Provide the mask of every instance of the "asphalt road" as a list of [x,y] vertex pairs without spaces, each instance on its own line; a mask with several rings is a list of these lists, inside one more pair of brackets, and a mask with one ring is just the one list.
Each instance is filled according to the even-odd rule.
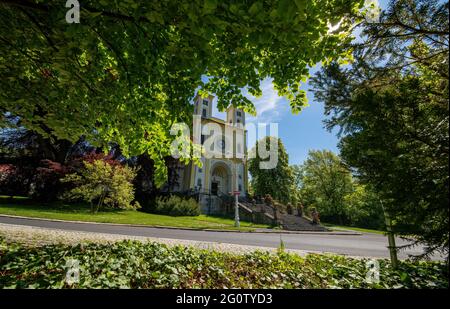
[[[225,232],[190,230],[162,228],[142,227],[87,223],[62,222],[21,218],[3,217],[0,216],[0,223],[30,226],[66,230],[138,236],[203,241],[277,248],[280,244],[280,236],[283,241],[287,249],[294,249],[315,252],[328,252],[348,255],[352,256],[375,257],[379,258],[382,257],[389,258],[389,253],[387,247],[387,239],[384,235],[364,233],[361,235],[346,235],[314,234],[309,233],[301,234],[263,233],[254,232],[250,233],[236,232]],[[416,247],[399,253],[399,258],[407,258],[409,254],[417,254],[421,253],[421,247]],[[408,243],[405,240],[397,239],[397,245],[403,245]]]

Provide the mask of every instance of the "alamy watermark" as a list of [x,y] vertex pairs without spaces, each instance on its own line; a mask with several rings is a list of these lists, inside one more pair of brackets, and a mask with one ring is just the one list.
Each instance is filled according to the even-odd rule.
[[[223,158],[252,159],[258,156],[261,160],[259,165],[260,169],[272,169],[276,167],[278,162],[278,123],[258,123],[256,126],[253,122],[245,125],[240,123],[228,124],[222,125],[213,121],[203,124],[200,116],[194,114],[192,136],[189,126],[185,123],[176,123],[171,126],[170,134],[176,137],[171,145],[171,155],[176,159],[181,158],[188,159],[190,158],[199,159],[203,157],[208,159],[215,158]],[[246,154],[246,144],[248,139],[257,141],[257,152],[254,148]],[[265,133],[269,127],[269,135]]]
[[378,284],[380,281],[380,265],[378,260],[373,259],[366,261],[366,270],[367,268],[366,277],[366,283],[373,284]]
[[66,8],[70,8],[69,9],[66,13],[65,19],[67,23],[80,23],[80,6],[79,1],[75,0],[67,0],[65,6]]
[[80,270],[79,261],[75,259],[68,259],[65,266],[66,270],[66,276],[65,280],[68,285],[72,285],[76,283],[79,283],[80,277]]

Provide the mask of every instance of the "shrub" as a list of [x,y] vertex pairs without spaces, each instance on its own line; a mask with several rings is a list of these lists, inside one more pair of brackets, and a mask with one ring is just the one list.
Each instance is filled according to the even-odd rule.
[[72,165],[76,166],[83,167],[84,163],[85,162],[92,163],[96,161],[100,160],[112,166],[120,166],[121,164],[118,160],[114,159],[112,155],[110,154],[106,154],[102,152],[97,153],[93,151],[91,152],[86,154],[79,158],[74,159],[72,163]]
[[61,180],[64,176],[70,172],[70,167],[66,165],[46,159],[40,162],[40,166],[36,168],[36,174],[34,175],[29,194],[34,200],[43,201],[48,202],[56,200],[58,195],[64,191],[64,183],[61,182]]
[[[105,244],[53,245],[31,248],[15,244],[9,244],[0,239],[0,268],[2,272],[0,279],[0,288],[167,288],[336,288],[448,288],[448,270],[444,263],[436,262],[413,262],[401,261],[397,269],[393,270],[388,260],[379,260],[380,278],[379,282],[367,282],[366,275],[368,270],[367,259],[355,259],[343,256],[319,254],[309,254],[304,257],[279,250],[279,254],[257,251],[240,255],[181,246],[169,247],[163,244],[126,241]],[[78,282],[70,286],[66,281],[66,260],[78,260],[81,270]]]
[[68,175],[61,181],[71,183],[75,186],[63,196],[63,198],[76,199],[81,199],[90,203],[92,211],[96,212],[104,205],[111,208],[130,209],[135,209],[140,207],[138,203],[132,204],[134,197],[134,190],[132,181],[136,173],[132,168],[115,164],[113,165],[103,160],[93,160],[92,162],[84,161],[84,167],[79,172]]
[[154,210],[156,213],[174,216],[196,216],[200,215],[200,207],[198,203],[192,198],[184,198],[172,195],[168,197],[157,197],[155,200],[155,206]]
[[10,196],[21,195],[26,196],[29,190],[30,180],[33,176],[32,170],[18,166],[10,164],[0,164],[0,195],[6,195]]

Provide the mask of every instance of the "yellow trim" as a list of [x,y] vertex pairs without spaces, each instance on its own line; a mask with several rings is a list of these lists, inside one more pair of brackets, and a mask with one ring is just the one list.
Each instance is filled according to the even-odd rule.
[[204,190],[210,191],[209,177],[210,179],[210,159],[205,159],[204,169],[203,169],[205,177],[204,176],[205,181],[204,186]]
[[227,123],[223,120],[215,117],[207,117],[209,118],[205,118],[201,119],[205,121],[203,122],[207,122],[211,121],[221,124],[225,125]]
[[195,179],[195,165],[192,161],[191,164],[191,169],[190,182],[189,187],[190,189],[194,189]]
[[244,156],[243,160],[244,168],[244,185],[245,193],[248,192],[248,173],[247,154],[247,130],[245,130],[244,135]]

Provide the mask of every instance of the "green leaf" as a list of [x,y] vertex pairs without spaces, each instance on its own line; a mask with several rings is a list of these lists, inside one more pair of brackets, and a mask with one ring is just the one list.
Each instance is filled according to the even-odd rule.
[[292,19],[296,12],[296,8],[295,10],[292,5],[292,0],[280,0],[278,4],[277,12],[278,16],[282,17],[285,21],[288,21]]
[[217,8],[218,0],[205,0],[204,2],[204,6],[205,12],[211,13],[213,11]]
[[249,12],[252,16],[256,15],[263,9],[263,5],[262,2],[256,2],[250,7]]

